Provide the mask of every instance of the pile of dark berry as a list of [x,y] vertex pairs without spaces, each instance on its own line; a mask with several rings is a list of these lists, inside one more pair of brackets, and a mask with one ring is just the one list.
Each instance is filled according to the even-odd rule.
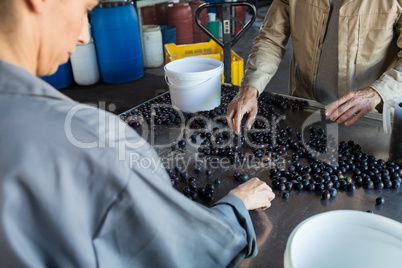
[[[245,167],[256,159],[263,163],[275,162],[275,166],[269,170],[273,188],[280,191],[284,199],[288,198],[291,191],[314,191],[320,194],[323,200],[336,195],[338,190],[353,192],[357,186],[367,189],[399,188],[402,180],[402,169],[393,162],[377,159],[373,156],[364,153],[359,145],[352,141],[336,143],[335,138],[325,134],[324,129],[311,127],[308,132],[309,141],[303,141],[302,133],[293,131],[292,127],[280,124],[278,120],[286,109],[301,110],[308,104],[304,101],[295,100],[272,94],[265,96],[261,96],[258,100],[258,115],[265,120],[257,119],[252,127],[253,131],[246,134],[237,135],[228,129],[225,116],[228,105],[235,95],[233,91],[222,88],[221,105],[212,110],[195,113],[185,113],[181,115],[170,106],[170,94],[164,94],[122,115],[121,119],[137,130],[144,126],[144,121],[150,128],[153,121],[155,125],[176,126],[184,122],[189,123],[189,127],[183,140],[173,142],[171,148],[173,152],[185,150],[188,142],[195,144],[199,141],[198,157],[205,158],[212,163],[226,157],[233,166],[232,170],[241,167]],[[180,167],[170,167],[166,169],[170,177],[173,186],[183,185],[182,192],[190,198],[195,199],[212,200],[214,196],[215,186],[220,186],[220,179],[208,183],[203,187],[197,187],[196,177],[204,167],[195,163],[194,176],[190,177],[189,173]],[[241,182],[246,182],[250,175],[236,171],[232,174],[234,179]],[[207,120],[214,122],[217,126],[206,132]],[[289,158],[287,168],[279,161],[274,160]],[[205,171],[208,177],[212,176],[211,168]],[[326,154],[326,159],[320,159],[319,154]],[[219,126],[225,127],[220,130]]]
[[[215,179],[214,183],[208,183],[203,187],[197,187],[197,180],[194,176],[190,177],[189,172],[184,170],[183,171],[181,166],[177,166],[173,169],[167,167],[166,170],[171,179],[172,187],[178,186],[179,182],[183,182],[184,185],[182,189],[183,194],[192,199],[196,200],[199,198],[203,199],[205,202],[209,202],[213,200],[214,196],[215,186],[219,187],[221,183],[220,179]],[[196,175],[199,175],[201,171],[201,166],[196,162],[194,171]],[[211,177],[212,171],[208,169],[205,171],[206,177]]]
[[[321,193],[322,199],[328,199],[332,196],[336,195],[339,189],[349,192],[355,192],[356,186],[368,189],[399,188],[401,183],[402,169],[393,162],[375,158],[374,156],[368,155],[362,151],[360,146],[352,141],[345,142],[343,140],[339,145],[339,150],[337,156],[339,160],[338,164],[328,164],[307,153],[302,153],[301,156],[307,157],[309,165],[303,166],[296,160],[287,170],[274,168],[270,170],[273,187],[283,192],[283,197],[287,198],[292,189],[299,190],[316,191]],[[312,127],[311,131],[315,131]]]
[[[183,119],[179,112],[171,107],[171,103],[170,94],[163,94],[121,115],[120,118],[135,129],[146,123],[150,126],[153,117],[153,121],[155,125],[164,125],[168,126],[181,124]],[[268,118],[272,113],[280,117],[280,113],[274,113],[274,107],[278,107],[282,110],[291,109],[298,110],[303,108],[308,102],[289,99],[278,95],[272,95],[259,98],[259,114]],[[228,105],[235,95],[233,91],[223,87],[222,89],[221,104],[214,109],[206,111],[202,111],[195,113],[183,113],[186,122],[198,116],[202,116],[215,122],[227,125],[226,117],[226,112]],[[195,129],[205,127],[205,122],[195,120],[192,123],[191,127]]]

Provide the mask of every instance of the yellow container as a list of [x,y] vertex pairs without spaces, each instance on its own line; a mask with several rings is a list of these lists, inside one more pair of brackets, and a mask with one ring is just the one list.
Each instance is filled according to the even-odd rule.
[[[173,43],[164,45],[165,55],[165,64],[175,60],[194,56],[212,58],[219,60],[223,62],[223,49],[215,41],[211,40],[209,42],[192,44],[184,45],[177,45]],[[231,53],[231,64],[232,84],[239,86],[244,75],[244,64],[243,59],[232,50]],[[222,75],[222,82],[224,81],[223,74]]]

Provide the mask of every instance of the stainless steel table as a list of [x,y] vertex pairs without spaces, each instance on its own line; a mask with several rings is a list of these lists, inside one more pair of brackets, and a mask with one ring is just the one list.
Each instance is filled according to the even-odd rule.
[[[251,211],[250,214],[252,218],[256,232],[259,252],[257,257],[244,260],[239,267],[283,267],[283,257],[288,237],[294,228],[301,222],[309,217],[319,213],[334,210],[353,210],[364,211],[371,210],[375,213],[402,222],[402,192],[398,189],[369,190],[358,187],[355,192],[348,192],[339,190],[337,195],[327,200],[322,200],[320,192],[299,191],[291,190],[289,199],[282,199],[281,192],[275,189],[276,198],[272,203],[272,207],[262,212]],[[269,168],[240,168],[230,164],[222,168],[214,168],[213,163],[198,159],[198,148],[201,140],[198,136],[197,142],[193,147],[189,141],[185,151],[172,152],[169,145],[176,140],[180,139],[179,135],[184,133],[179,127],[156,126],[151,128],[151,132],[147,136],[148,140],[152,141],[159,155],[166,165],[172,168],[178,165],[185,166],[185,162],[190,164],[187,169],[190,175],[197,177],[197,186],[202,187],[209,183],[213,183],[216,178],[221,178],[221,185],[215,189],[215,201],[227,194],[229,190],[240,184],[232,175],[234,171],[246,172],[250,177],[256,176],[265,181],[272,187],[272,182],[270,178]],[[337,142],[352,140],[361,145],[363,151],[370,155],[386,160],[388,159],[390,137],[384,134],[382,126],[381,115],[377,113],[372,113],[358,121],[355,125],[348,127],[334,123],[325,118],[323,106],[313,101],[308,101],[309,105],[302,110],[294,110],[288,109],[280,113],[287,118],[280,122],[280,127],[284,128],[289,125],[293,128],[293,134],[297,131],[305,133],[312,126],[317,128],[321,127],[338,138]],[[196,174],[193,169],[195,161],[204,161],[204,168],[200,174]],[[385,197],[385,204],[378,206],[374,200],[379,196]],[[228,127],[219,123],[211,122],[210,128],[217,126],[222,130]],[[205,173],[208,164],[213,173],[209,178]],[[207,206],[211,204],[202,200],[196,200]],[[184,184],[180,184],[175,187],[180,191]],[[296,98],[285,96],[292,100]]]

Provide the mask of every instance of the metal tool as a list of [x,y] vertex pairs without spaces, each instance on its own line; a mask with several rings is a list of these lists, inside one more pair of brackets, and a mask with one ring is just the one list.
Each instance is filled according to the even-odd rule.
[[[224,62],[224,82],[230,84],[232,80],[231,75],[231,48],[240,38],[252,25],[256,18],[256,11],[255,6],[250,4],[246,2],[227,2],[225,3],[206,3],[200,6],[197,10],[195,16],[195,21],[198,26],[212,39],[219,45],[223,48]],[[199,16],[202,10],[206,8],[212,8],[215,7],[222,7],[222,26],[223,42],[214,35],[206,28],[201,23]],[[251,11],[251,19],[246,22],[241,30],[237,34],[232,37],[235,28],[230,26],[234,25],[230,21],[236,22],[242,24],[234,15],[234,6],[247,6]]]

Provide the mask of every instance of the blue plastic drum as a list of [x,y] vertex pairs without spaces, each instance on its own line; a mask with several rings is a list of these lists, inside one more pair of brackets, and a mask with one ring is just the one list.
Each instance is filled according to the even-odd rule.
[[161,27],[160,25],[162,36],[162,41],[163,45],[171,43],[175,43],[176,45],[176,27],[171,25],[162,25]]
[[54,87],[54,88],[59,89],[65,88],[69,86],[73,83],[73,79],[70,61],[68,61],[68,62],[59,66],[57,72],[49,76],[40,77],[42,78],[42,79]]
[[109,6],[107,3],[101,4],[92,10],[91,21],[94,41],[96,46],[98,61],[102,81],[106,83],[127,83],[138,79],[144,76],[144,71],[138,22],[137,15],[132,3],[122,2],[112,2]]

